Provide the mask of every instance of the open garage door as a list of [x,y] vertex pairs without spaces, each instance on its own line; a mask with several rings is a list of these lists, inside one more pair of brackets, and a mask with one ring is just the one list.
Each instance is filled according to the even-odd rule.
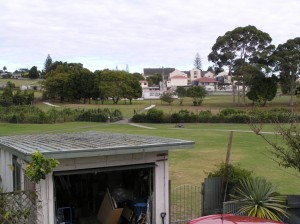
[[83,224],[96,224],[102,222],[111,223],[112,219],[119,221],[115,223],[142,223],[141,218],[152,220],[152,210],[153,180],[155,164],[141,164],[135,165],[109,167],[101,167],[94,169],[88,169],[65,171],[54,172],[54,188],[56,216],[57,223],[67,223],[67,222]]

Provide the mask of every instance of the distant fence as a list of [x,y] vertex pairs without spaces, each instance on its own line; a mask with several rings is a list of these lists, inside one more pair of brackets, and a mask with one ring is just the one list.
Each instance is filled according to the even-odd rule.
[[182,185],[175,187],[173,187],[170,183],[170,223],[173,224],[184,224],[188,222],[190,220],[201,216],[201,187],[199,186],[187,185]]
[[24,223],[37,224],[37,212],[38,206],[37,199],[37,195],[35,191],[16,191],[18,192],[0,193],[0,224],[9,224]]

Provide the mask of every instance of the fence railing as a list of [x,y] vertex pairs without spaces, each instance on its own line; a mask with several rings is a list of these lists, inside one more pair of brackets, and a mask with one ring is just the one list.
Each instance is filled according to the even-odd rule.
[[190,220],[201,216],[201,187],[199,186],[187,185],[179,185],[181,186],[174,187],[170,187],[170,221],[171,224],[181,224],[186,223]]
[[0,223],[3,224],[29,223],[36,224],[37,222],[37,210],[38,208],[37,195],[35,191],[18,191],[14,192],[10,192],[0,193]]

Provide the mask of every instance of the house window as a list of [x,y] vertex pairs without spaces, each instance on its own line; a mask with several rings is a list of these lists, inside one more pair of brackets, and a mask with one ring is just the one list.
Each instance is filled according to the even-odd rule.
[[18,158],[15,156],[14,155],[12,160],[13,170],[13,189],[14,191],[21,190],[21,166],[17,161]]

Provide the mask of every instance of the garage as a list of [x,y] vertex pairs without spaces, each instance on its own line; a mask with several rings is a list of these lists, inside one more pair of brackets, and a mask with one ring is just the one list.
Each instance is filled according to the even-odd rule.
[[[52,224],[79,224],[154,223],[169,223],[168,154],[170,150],[193,148],[195,142],[170,138],[91,131],[86,132],[28,135],[6,136],[0,137],[0,154],[6,154],[1,164],[0,175],[6,178],[0,187],[4,187],[10,191],[15,184],[14,182],[20,183],[21,190],[37,189],[41,205],[37,214],[37,223]],[[40,151],[46,158],[53,158],[58,160],[60,164],[33,188],[24,175],[24,169],[31,158],[31,154],[36,150]],[[11,158],[21,166],[20,175],[15,176],[5,167],[12,163]]]
[[[147,219],[151,224],[152,216],[153,175],[153,169],[156,164],[144,164],[142,165],[124,166],[112,167],[103,169],[89,169],[66,172],[54,172],[54,193],[56,200],[56,207],[58,223],[68,222],[81,224],[92,223],[97,223],[97,215],[101,221],[101,217],[108,222],[112,220],[118,219],[118,223],[122,224],[133,223],[145,223]],[[113,203],[115,209],[121,211],[115,214],[111,217],[102,217],[109,214],[102,214],[100,209],[102,204],[105,204],[104,199],[106,194],[110,194],[110,199]],[[143,217],[145,221],[142,221]]]

